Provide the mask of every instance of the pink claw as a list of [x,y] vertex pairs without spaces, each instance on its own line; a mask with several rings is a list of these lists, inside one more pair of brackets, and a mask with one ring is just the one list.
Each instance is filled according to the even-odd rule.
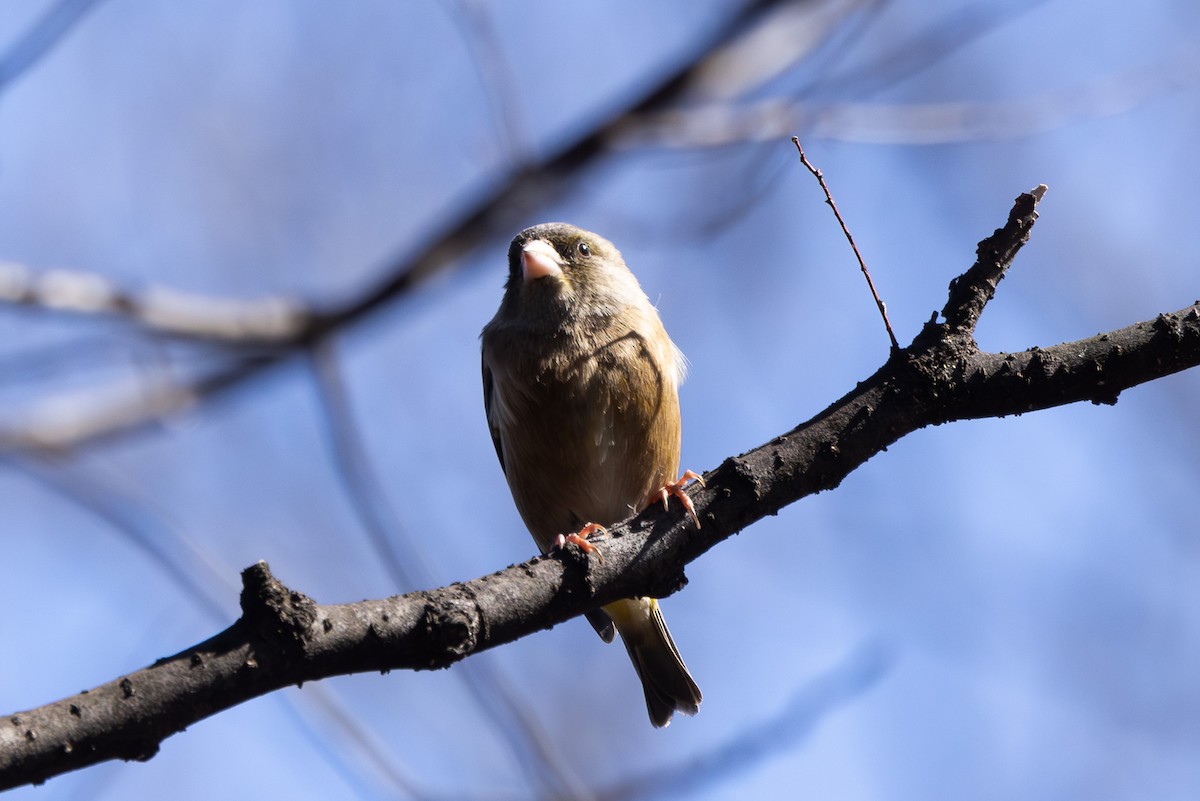
[[705,483],[701,476],[691,470],[685,470],[677,482],[665,484],[660,491],[664,509],[669,508],[669,498],[672,494],[680,499],[686,511],[691,517],[699,529],[700,523],[692,501],[689,496],[685,493],[684,488],[692,481],[698,481],[703,487]]
[[607,536],[607,529],[601,525],[589,522],[582,527],[578,532],[565,535],[560,533],[556,538],[554,548],[563,548],[568,543],[572,543],[588,554],[595,553],[599,559],[603,562],[603,554],[588,538],[592,535],[598,533]]

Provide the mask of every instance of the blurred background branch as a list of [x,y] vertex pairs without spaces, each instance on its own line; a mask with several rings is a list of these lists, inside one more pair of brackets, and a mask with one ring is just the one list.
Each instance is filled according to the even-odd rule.
[[[461,260],[484,242],[501,240],[523,217],[553,201],[608,153],[610,140],[628,118],[669,106],[679,100],[715,58],[727,63],[722,47],[760,25],[776,8],[794,5],[780,0],[754,0],[714,26],[677,68],[593,127],[557,146],[544,156],[520,163],[433,233],[413,252],[397,256],[371,287],[342,303],[321,311],[287,300],[240,301],[198,298],[162,289],[141,295],[123,291],[105,279],[87,272],[54,272],[38,277],[19,265],[8,263],[0,277],[0,300],[79,312],[129,315],[152,331],[231,343],[301,345],[319,341],[399,299],[439,273],[460,265]],[[193,404],[198,398],[236,387],[287,357],[289,350],[251,361],[235,358],[228,368],[194,382],[149,388],[136,399],[109,404],[98,398],[56,405],[70,408],[69,417],[31,424],[29,433],[9,432],[0,441],[65,450],[154,423]],[[509,140],[515,134],[505,126]],[[104,410],[90,415],[88,408]]]
[[8,45],[0,59],[0,93],[5,91],[55,47],[87,14],[100,4],[103,0],[55,0],[16,41]]

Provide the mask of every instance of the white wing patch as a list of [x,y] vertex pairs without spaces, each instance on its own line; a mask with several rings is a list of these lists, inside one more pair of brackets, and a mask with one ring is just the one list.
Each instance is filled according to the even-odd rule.
[[511,429],[516,423],[513,400],[509,394],[513,392],[520,392],[522,388],[519,383],[511,380],[504,368],[494,364],[491,368],[492,376],[492,396],[489,411],[489,424],[494,429]]
[[673,378],[677,389],[683,383],[687,376],[689,370],[690,364],[684,353],[671,341],[672,357],[671,361],[674,368],[674,373]]

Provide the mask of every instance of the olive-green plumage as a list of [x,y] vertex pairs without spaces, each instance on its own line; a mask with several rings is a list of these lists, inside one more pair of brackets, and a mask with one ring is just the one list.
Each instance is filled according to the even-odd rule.
[[[613,244],[599,236],[563,223],[548,223],[521,231],[509,247],[509,274],[500,310],[482,332],[483,377],[486,412],[496,450],[521,517],[541,550],[550,550],[559,535],[573,533],[589,522],[610,525],[623,521],[655,500],[677,475],[681,436],[677,390],[685,371],[684,359],[667,335],[656,312]],[[611,641],[614,623],[641,678],[652,724],[667,726],[674,711],[695,714],[702,696],[680,657],[654,599],[636,598],[610,604],[588,617],[603,637]]]

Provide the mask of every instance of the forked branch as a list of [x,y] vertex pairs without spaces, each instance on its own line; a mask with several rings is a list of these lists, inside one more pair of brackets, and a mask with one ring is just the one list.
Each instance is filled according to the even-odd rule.
[[1113,404],[1122,390],[1200,364],[1200,304],[1081,341],[1009,354],[981,353],[973,338],[976,322],[1030,232],[1044,187],[1019,197],[1006,224],[980,245],[977,263],[952,283],[941,321],[932,318],[907,348],[896,350],[879,370],[811,420],[749,452],[725,460],[692,495],[703,524],[699,531],[677,511],[664,512],[657,506],[612,530],[603,561],[582,559],[573,551],[556,552],[481,578],[429,591],[351,604],[321,605],[281,584],[261,562],[243,572],[242,617],[225,631],[175,656],[91,690],[36,709],[0,718],[0,789],[35,782],[108,759],[148,759],[163,739],[207,716],[276,689],[331,676],[365,671],[443,668],[480,651],[508,643],[621,597],[670,594],[685,585],[684,566],[749,524],[817,491],[834,488],[855,468],[902,437],[929,425],[962,419],[1016,414],[1082,400]]

